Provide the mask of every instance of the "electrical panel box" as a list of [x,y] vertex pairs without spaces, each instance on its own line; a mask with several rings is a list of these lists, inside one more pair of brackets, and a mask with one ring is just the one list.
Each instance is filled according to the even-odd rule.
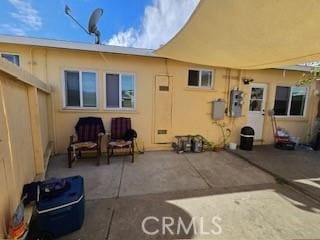
[[222,120],[224,119],[225,109],[225,101],[224,101],[220,99],[213,101],[212,104],[212,119],[215,120]]
[[231,117],[241,117],[242,113],[243,101],[243,92],[239,90],[232,90],[230,96],[230,102],[229,113]]

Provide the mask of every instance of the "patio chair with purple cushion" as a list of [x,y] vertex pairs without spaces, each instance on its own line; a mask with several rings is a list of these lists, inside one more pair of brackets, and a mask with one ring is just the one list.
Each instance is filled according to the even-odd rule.
[[74,161],[81,157],[81,151],[96,151],[97,155],[97,165],[100,165],[101,151],[101,141],[102,137],[105,133],[105,129],[101,118],[93,117],[85,117],[79,119],[75,127],[76,136],[70,136],[70,143],[68,149],[68,165],[70,169]]
[[134,160],[134,140],[137,136],[135,131],[131,128],[131,119],[129,118],[120,117],[118,118],[112,118],[111,123],[111,132],[108,137],[107,152],[107,161],[109,165],[110,163],[110,157],[111,157],[117,153],[119,155],[131,155],[131,161],[133,164]]

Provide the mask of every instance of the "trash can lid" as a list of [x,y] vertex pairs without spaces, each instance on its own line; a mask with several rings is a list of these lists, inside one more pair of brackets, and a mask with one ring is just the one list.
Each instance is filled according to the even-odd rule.
[[241,137],[253,138],[254,136],[254,135],[240,134]]
[[248,135],[253,135],[254,137],[255,132],[254,134],[254,129],[253,128],[249,126],[246,126],[241,129],[241,134]]

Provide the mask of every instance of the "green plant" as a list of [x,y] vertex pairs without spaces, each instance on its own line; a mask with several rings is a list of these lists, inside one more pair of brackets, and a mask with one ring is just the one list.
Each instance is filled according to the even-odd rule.
[[301,79],[299,79],[298,84],[300,86],[310,85],[313,82],[317,80],[320,80],[320,67],[318,66],[316,67],[315,67],[309,72],[303,73]]

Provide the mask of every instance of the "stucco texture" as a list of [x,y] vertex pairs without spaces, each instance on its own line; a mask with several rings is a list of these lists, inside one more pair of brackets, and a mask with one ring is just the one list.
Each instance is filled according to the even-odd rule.
[[[239,142],[240,128],[246,125],[247,119],[250,85],[244,85],[241,79],[245,78],[254,79],[254,83],[267,83],[266,111],[273,108],[276,85],[294,86],[302,76],[301,72],[295,71],[271,69],[261,70],[231,70],[223,68],[193,64],[160,58],[135,56],[115,54],[36,47],[32,48],[20,45],[0,44],[0,51],[21,53],[21,67],[35,75],[51,86],[53,91],[52,95],[53,137],[55,145],[55,151],[59,153],[66,152],[70,135],[74,134],[74,127],[79,117],[92,116],[102,117],[107,130],[109,130],[111,118],[120,116],[132,118],[132,127],[138,131],[138,146],[147,150],[169,149],[171,144],[156,144],[154,136],[155,132],[155,80],[157,75],[169,76],[172,82],[172,122],[171,136],[186,134],[200,134],[215,144],[220,144],[223,140],[221,130],[211,118],[211,101],[221,98],[228,102],[230,89],[238,88],[244,92],[244,106],[241,118],[231,118],[226,116],[221,123],[231,130],[231,135],[227,142]],[[63,70],[88,70],[97,72],[98,96],[98,106],[94,109],[72,109],[64,107],[64,83]],[[106,110],[105,76],[106,72],[118,73],[134,73],[136,78],[136,108],[132,111],[115,110],[111,111]],[[309,87],[309,94],[306,115],[302,117],[289,117],[278,119],[278,125],[287,128],[293,136],[297,136],[304,140],[310,138],[317,100],[314,96],[314,85]],[[188,72],[189,68],[214,70],[215,74],[212,89],[197,89],[188,87]],[[265,113],[262,140],[263,144],[273,143],[273,135],[269,116]]]

